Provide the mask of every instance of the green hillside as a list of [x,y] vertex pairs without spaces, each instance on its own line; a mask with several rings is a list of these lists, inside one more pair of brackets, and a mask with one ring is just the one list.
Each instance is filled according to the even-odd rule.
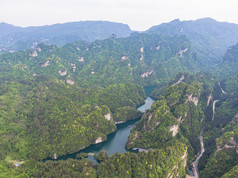
[[[158,85],[162,85],[166,83],[180,71],[189,71],[193,73],[199,71],[198,64],[193,52],[190,47],[190,43],[186,36],[162,37],[155,35],[138,34],[127,38],[117,39],[111,38],[104,40],[90,43],[79,41],[66,45],[61,48],[54,46],[49,46],[42,44],[35,49],[9,54],[2,54],[0,57],[1,66],[4,65],[2,70],[12,69],[21,70],[28,76],[36,76],[40,75],[53,76],[61,80],[63,80],[71,84],[75,83],[84,86],[91,87],[92,85],[107,86],[112,84],[130,82],[136,83],[143,86]],[[9,78],[16,77],[21,77],[19,76],[12,76]],[[12,75],[8,73],[4,73],[7,75]]]
[[[237,136],[238,100],[238,75],[237,71],[238,47],[238,28],[236,24],[222,23],[207,18],[194,21],[182,21],[177,20],[156,26],[143,33],[131,32],[127,25],[107,22],[87,22],[60,24],[44,27],[21,28],[1,23],[0,45],[5,44],[8,37],[12,37],[12,41],[8,45],[25,51],[0,54],[0,177],[172,177],[184,177],[192,172],[203,177],[231,177],[237,173],[238,140]],[[121,154],[117,153],[108,157],[106,152],[102,150],[94,157],[100,162],[96,164],[84,158],[88,156],[93,160],[93,153],[80,153],[74,160],[61,157],[70,155],[90,146],[109,140],[120,126],[115,125],[136,119],[140,120],[134,126],[123,124],[127,129],[127,136],[132,129],[126,144],[127,152]],[[147,95],[147,88],[154,88],[150,96],[156,100],[148,111],[142,112],[135,110],[144,103]],[[58,161],[59,157],[66,160]],[[0,47],[3,52],[5,47]]]
[[219,22],[214,20],[210,18],[205,18],[192,21],[181,21],[177,19],[169,23],[165,23],[157,26],[152,27],[145,32],[152,34],[169,35],[171,36],[176,35],[186,35],[191,42],[191,47],[194,52],[197,52],[197,58],[201,66],[206,70],[214,69],[216,66],[222,62],[222,58],[224,54],[228,47],[237,43],[238,39],[238,25],[224,22]]

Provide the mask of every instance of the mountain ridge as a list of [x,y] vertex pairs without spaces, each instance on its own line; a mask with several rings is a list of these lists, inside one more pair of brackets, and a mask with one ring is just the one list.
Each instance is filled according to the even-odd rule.
[[224,54],[228,47],[237,43],[238,41],[238,25],[230,23],[224,22],[219,22],[211,18],[205,18],[192,21],[185,21],[175,20],[168,23],[164,23],[160,25],[154,26],[144,32],[147,33],[153,33],[166,36],[181,35],[186,35],[190,40],[192,44],[192,49],[199,53],[198,58],[201,62],[203,67],[207,70],[214,69],[218,64],[222,62],[222,58]]
[[[108,38],[111,34],[115,34],[119,37],[126,37],[130,35],[132,31],[131,31],[130,27],[126,24],[119,23],[115,22],[103,21],[80,21],[78,22],[71,22],[60,24],[55,24],[51,25],[41,26],[33,27],[35,26],[27,27],[16,27],[12,25],[4,23],[2,24],[5,28],[12,29],[7,31],[0,36],[0,45],[8,49],[17,50],[24,50],[31,47],[32,42],[43,42],[47,44],[54,44],[60,46],[78,40],[94,41],[97,39],[103,39]],[[24,42],[26,46],[20,48],[15,45],[19,42]],[[1,25],[0,27],[0,33],[1,31]]]

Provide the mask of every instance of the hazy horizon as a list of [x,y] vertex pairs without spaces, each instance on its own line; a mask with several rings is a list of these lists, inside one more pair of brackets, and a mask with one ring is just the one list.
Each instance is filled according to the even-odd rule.
[[[142,30],[135,30],[131,28],[130,24],[125,23],[121,22],[110,21],[104,20],[90,20],[74,21],[62,22],[50,24],[37,25],[23,26],[13,24],[5,22],[0,22],[1,23],[5,23],[9,25],[13,25],[17,27],[25,28],[30,27],[36,27],[49,26],[59,24],[72,23],[83,22],[92,21],[90,22],[95,21],[101,22],[100,21],[116,23],[120,23],[128,25],[132,31],[145,31],[151,28],[151,27],[159,25],[164,23],[168,23],[174,20],[178,20],[177,19],[173,19],[170,21],[166,22],[162,22],[158,24],[155,24],[151,26],[146,29]],[[234,22],[220,21],[219,21],[211,17],[203,17],[205,18],[201,18],[192,20],[184,20],[178,19],[181,21],[195,21],[201,19],[209,18],[214,20],[218,22],[231,23],[232,23]],[[235,24],[238,24],[238,23],[234,23]]]
[[132,30],[141,31],[145,30],[155,25],[160,25],[158,24],[169,22],[175,19],[186,20],[194,20],[209,17],[221,22],[238,23],[238,14],[236,10],[238,6],[238,2],[234,0],[219,1],[215,0],[206,1],[204,0],[183,0],[179,1],[173,0],[164,1],[158,0],[157,1],[153,0],[144,1],[140,0],[116,0],[112,1],[108,0],[89,0],[85,1],[81,0],[70,0],[66,1],[60,0],[53,0],[49,1],[45,0],[38,1],[34,0],[0,0],[1,5],[0,8],[0,22],[3,22],[17,26],[23,27],[49,25],[60,23],[83,21],[96,21],[100,20],[128,24]]

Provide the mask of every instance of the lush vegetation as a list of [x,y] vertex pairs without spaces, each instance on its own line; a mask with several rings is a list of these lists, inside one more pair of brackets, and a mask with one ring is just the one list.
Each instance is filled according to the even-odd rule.
[[[237,85],[236,74],[228,79],[221,82],[221,87],[225,90],[227,90],[227,93],[222,93],[219,85],[217,85],[217,91],[216,97],[219,97],[219,102],[217,103],[217,107],[215,116],[215,120],[207,124],[208,125],[205,130],[204,137],[204,141],[206,149],[205,156],[201,161],[200,167],[201,171],[201,176],[206,177],[220,177],[224,176],[232,175],[236,170],[234,166],[237,165],[238,156],[237,151],[237,146],[238,140],[237,136],[238,132],[237,127],[237,113],[238,107],[237,103],[238,95],[236,85]],[[229,171],[229,174],[224,174]]]
[[180,177],[186,176],[185,175],[186,156],[187,150],[185,144],[176,144],[172,147],[168,147],[162,150],[149,150],[146,154],[145,152],[141,152],[138,154],[131,153],[117,154],[114,155],[107,160],[103,162],[99,165],[97,169],[97,173],[98,177],[163,177],[172,176],[172,177],[176,175]]
[[[188,155],[189,161],[192,161],[200,148],[199,139],[198,139],[203,126],[206,121],[205,118],[205,113],[207,108],[206,103],[209,95],[212,90],[213,82],[209,75],[204,74],[196,76],[193,76],[186,73],[182,73],[177,76],[175,81],[173,80],[167,88],[162,89],[156,89],[152,96],[157,96],[158,100],[154,103],[149,111],[145,114],[143,116],[142,120],[137,123],[130,136],[127,145],[128,148],[132,148],[136,147],[149,149],[152,148],[164,148],[177,142],[187,143],[188,151]],[[178,82],[180,78],[184,79]],[[155,95],[161,93],[159,96]],[[199,83],[202,82],[202,85]]]
[[232,168],[233,169],[223,175],[222,178],[233,178],[238,175],[238,164]]
[[214,75],[220,80],[229,78],[229,77],[238,72],[238,53],[238,44],[235,45],[231,46],[230,46],[227,50],[224,56],[223,55],[222,63],[213,71],[213,75]]
[[101,151],[94,157],[98,160],[96,161],[101,161],[99,162],[104,161],[109,158],[108,157],[108,156],[106,151],[103,150]]
[[[196,61],[203,67],[203,71],[205,70],[209,70],[213,71],[221,61],[222,58],[228,47],[237,43],[238,35],[238,25],[234,24],[224,23],[218,22],[210,18],[205,18],[192,21],[181,21],[177,19],[169,23],[165,23],[157,26],[154,26],[145,32],[152,34],[158,34],[167,36],[180,35],[186,35],[191,42],[191,47],[197,60]],[[218,74],[222,76],[224,72],[229,72],[231,69],[227,68],[228,70]]]
[[[54,161],[39,162],[36,164],[35,171],[33,174],[28,174],[29,177],[81,177],[79,178],[88,177],[97,177],[97,173],[96,172],[95,167],[92,162],[86,159],[77,160],[69,159],[68,160]],[[18,170],[21,171],[23,170]]]
[[[8,170],[13,164],[28,160],[37,160],[44,159],[48,157],[55,158],[70,153],[78,151],[90,145],[103,141],[107,139],[107,135],[116,130],[115,122],[125,121],[125,117],[120,120],[120,112],[115,108],[121,108],[125,107],[131,109],[135,115],[131,114],[134,118],[139,117],[135,107],[143,102],[144,92],[142,88],[132,83],[126,84],[112,85],[105,88],[99,87],[87,89],[69,85],[58,79],[40,76],[35,77],[19,81],[12,81],[1,83],[0,92],[0,131],[1,135],[0,144],[0,153],[2,170]],[[113,111],[117,116],[117,121],[113,120]]]
[[107,159],[104,152],[100,152],[97,156],[98,160],[99,159],[103,161],[98,165],[93,165],[92,162],[86,159],[76,160],[71,159],[58,161],[48,161],[44,162],[30,163],[35,166],[30,166],[23,165],[15,170],[18,176],[19,175],[26,177],[89,177],[163,177],[172,176],[185,177],[185,169],[187,157],[187,149],[185,144],[178,143],[173,146],[165,149],[154,150],[150,150],[147,152],[141,152],[138,154],[128,152],[123,154],[119,154],[117,153]]
[[[184,64],[187,63],[193,64],[193,58],[190,50],[182,55],[177,53],[186,47],[189,49],[189,42],[185,36],[177,36],[173,38],[162,38],[156,35],[150,35],[138,34],[129,38],[121,39],[112,38],[92,43],[78,41],[60,48],[52,46],[41,44],[32,49],[26,51],[9,54],[2,54],[0,57],[0,79],[1,84],[0,89],[0,104],[1,108],[0,115],[0,133],[1,131],[0,152],[2,169],[6,170],[14,164],[24,163],[26,165],[27,160],[41,160],[49,157],[54,159],[60,156],[78,151],[92,144],[98,143],[107,139],[107,135],[116,130],[115,122],[122,122],[140,117],[141,113],[136,111],[136,107],[144,102],[145,94],[141,86],[166,83],[177,71],[184,70]],[[162,79],[160,74],[164,74],[165,66],[168,66],[168,71]],[[177,70],[172,66],[175,61],[177,64]],[[157,49],[159,42],[160,48]]]
[[226,126],[222,134],[219,138],[216,139],[216,148],[209,158],[207,163],[205,167],[201,172],[201,176],[204,177],[220,177],[225,173],[231,170],[234,166],[238,164],[238,156],[237,152],[238,138],[238,128],[237,121],[238,117],[236,116],[231,122],[231,123]]
[[42,44],[38,45],[37,47],[27,51],[0,55],[0,62],[5,75],[1,77],[5,80],[12,80],[12,77],[25,77],[20,75],[10,75],[7,71],[15,69],[17,73],[22,73],[26,76],[36,76],[40,75],[53,76],[57,78],[73,85],[74,83],[84,87],[101,86],[105,87],[112,84],[125,83],[133,82],[145,86],[163,85],[169,82],[172,77],[176,76],[177,73],[185,70],[192,72],[200,71],[199,70],[196,60],[190,47],[190,42],[185,36],[161,37],[157,35],[139,34],[135,34],[128,38],[118,39],[111,38],[104,40],[91,43],[79,41],[65,46],[61,48],[54,46],[49,46]]
[[[222,63],[211,73],[217,76],[220,82],[210,74],[201,71],[205,69],[213,69],[212,65],[217,66],[219,56],[231,40],[221,39],[215,39],[212,33],[202,30],[211,19],[204,19],[193,23],[187,22],[174,21],[169,24],[153,28],[147,33],[133,33],[130,37],[117,39],[115,35],[105,40],[97,40],[93,42],[79,41],[60,47],[43,44],[35,45],[30,49],[21,52],[0,54],[0,177],[62,177],[66,176],[79,177],[184,177],[200,150],[199,135],[203,135],[206,150],[199,162],[200,177],[228,177],[234,175],[237,170],[237,146],[238,140],[237,115],[238,105],[237,44],[227,50]],[[157,86],[151,96],[157,100],[132,130],[126,145],[128,149],[138,148],[143,150],[137,154],[133,153],[116,154],[109,157],[105,151],[100,152],[95,156],[101,163],[96,165],[85,159],[89,155],[82,153],[77,156],[77,160],[45,161],[46,158],[56,159],[61,156],[76,152],[92,144],[96,144],[106,140],[107,135],[117,130],[116,124],[141,117],[142,113],[135,108],[144,102],[145,94],[143,87],[147,86]],[[16,44],[20,49],[33,42],[23,41]],[[200,24],[201,32],[195,30],[196,23]],[[64,44],[64,35],[61,40],[56,39],[57,43]],[[189,33],[189,28],[197,32]],[[212,21],[213,25],[218,26],[217,22]],[[13,32],[15,28],[11,28],[8,33]],[[226,41],[224,45],[218,44],[222,41]],[[214,45],[219,47],[214,51]],[[183,27],[185,32],[180,32]]]

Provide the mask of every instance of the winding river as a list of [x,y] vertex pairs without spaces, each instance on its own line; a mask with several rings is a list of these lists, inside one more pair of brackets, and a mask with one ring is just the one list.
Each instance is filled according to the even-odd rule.
[[[94,163],[98,163],[97,162],[94,156],[96,154],[102,150],[105,150],[109,156],[116,153],[116,152],[121,153],[127,152],[128,151],[125,147],[129,135],[131,130],[136,122],[137,122],[142,118],[137,118],[139,119],[127,121],[126,123],[120,124],[117,125],[117,131],[108,135],[107,140],[101,143],[92,145],[78,152],[59,157],[55,160],[65,160],[70,158],[75,159],[76,159],[77,154],[84,152],[84,153],[88,153],[89,155],[88,159],[94,162]],[[145,87],[146,94],[148,97],[145,99],[145,103],[136,109],[142,112],[145,112],[145,110],[150,109],[151,105],[153,104],[155,100],[154,100],[150,97],[148,96],[151,92],[151,88],[146,89]]]

